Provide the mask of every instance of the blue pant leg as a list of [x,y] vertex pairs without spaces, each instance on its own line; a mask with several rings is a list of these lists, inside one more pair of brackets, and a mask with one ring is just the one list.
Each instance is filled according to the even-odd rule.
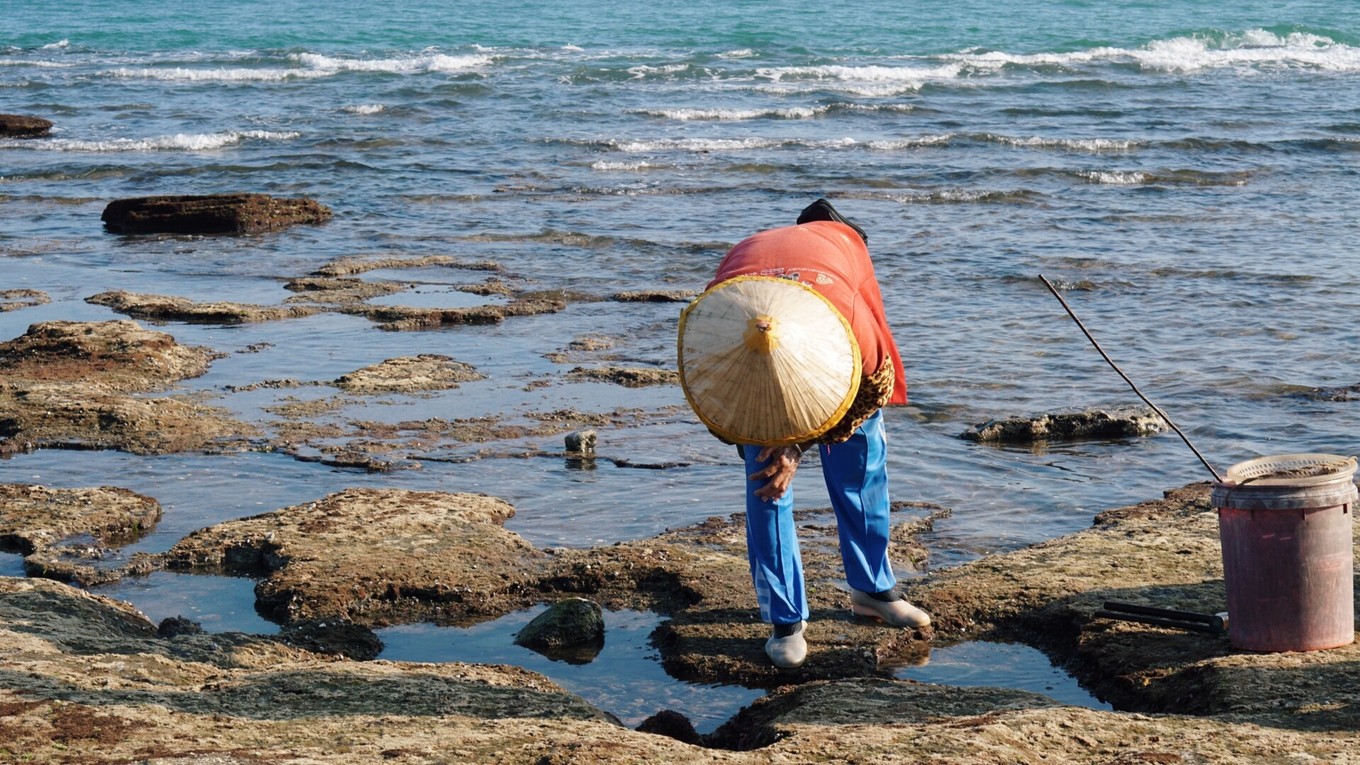
[[743,448],[746,472],[743,478],[746,484],[746,522],[748,557],[762,620],[775,624],[790,624],[807,619],[809,613],[800,553],[792,509],[793,493],[791,488],[778,500],[769,503],[755,496],[754,491],[762,485],[759,481],[750,481],[745,478],[768,465],[769,461],[759,462],[756,458],[763,447],[748,445]]
[[847,442],[819,447],[824,477],[837,520],[840,548],[848,584],[855,589],[868,592],[886,591],[894,586],[895,578],[888,555],[890,506],[887,484],[886,461],[886,442],[881,409],[861,425]]

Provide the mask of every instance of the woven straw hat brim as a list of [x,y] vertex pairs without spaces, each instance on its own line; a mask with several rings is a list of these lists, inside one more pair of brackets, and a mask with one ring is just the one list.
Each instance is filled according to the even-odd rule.
[[849,322],[820,292],[795,280],[763,276],[744,276],[726,280],[701,294],[681,314],[678,340],[679,374],[686,398],[701,421],[721,437],[732,442],[762,445],[786,445],[810,441],[831,429],[845,414],[856,396],[861,376],[861,356]]

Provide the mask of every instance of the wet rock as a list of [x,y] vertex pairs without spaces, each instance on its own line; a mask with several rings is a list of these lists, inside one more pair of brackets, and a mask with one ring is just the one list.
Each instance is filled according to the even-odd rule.
[[169,639],[187,635],[200,635],[206,633],[200,624],[182,616],[164,618],[157,626],[157,637]]
[[124,234],[170,233],[177,234],[248,234],[275,230],[298,224],[315,224],[325,222],[333,216],[330,209],[313,200],[304,198],[278,198],[262,194],[241,193],[194,196],[159,196],[116,200],[107,205],[101,217],[108,231]]
[[54,125],[51,121],[41,118],[32,116],[11,114],[0,114],[0,136],[14,138],[33,138],[47,136]]
[[1324,388],[1316,388],[1308,389],[1299,395],[1303,398],[1314,401],[1333,402],[1346,402],[1360,400],[1360,384],[1355,385]]
[[397,306],[348,305],[338,309],[345,313],[364,316],[377,323],[380,329],[392,331],[413,331],[433,329],[454,325],[479,325],[499,323],[510,317],[554,313],[564,310],[566,303],[559,300],[539,299],[527,299],[522,297],[503,305],[487,305],[464,308],[421,308]]
[[364,273],[375,270],[441,267],[466,270],[499,272],[503,268],[493,261],[464,261],[456,257],[444,255],[431,255],[410,258],[396,257],[373,258],[367,257],[343,257],[324,265],[315,272],[314,276],[325,277],[340,277]]
[[376,659],[384,648],[383,643],[376,633],[366,627],[341,620],[329,619],[307,621],[285,627],[278,637],[287,644],[318,653],[340,655],[350,659],[362,661]]
[[1169,429],[1164,420],[1151,410],[1088,410],[1083,412],[1046,414],[1031,418],[1014,418],[990,421],[975,426],[961,435],[963,439],[981,442],[1021,444],[1056,439],[1103,438],[1122,438],[1155,435]]
[[145,330],[132,321],[102,322],[47,322],[32,325],[25,335],[0,344],[0,447],[7,443],[28,444],[29,448],[118,449],[145,454],[192,450],[239,449],[256,431],[219,410],[185,396],[138,398],[129,394],[162,390],[179,380],[203,374],[216,354],[207,349],[179,345],[170,334]]
[[[992,556],[936,575],[914,594],[932,614],[941,637],[1019,640],[1042,648],[1072,668],[1085,686],[1120,709],[1134,711],[1247,716],[1266,724],[1303,730],[1360,730],[1360,691],[1342,689],[1360,687],[1360,646],[1302,653],[1250,653],[1233,650],[1227,637],[1093,617],[1106,600],[1210,614],[1226,610],[1217,516],[1209,501],[1210,486],[1204,482],[1168,492],[1163,499],[1101,513],[1090,530],[1011,553]],[[1312,690],[1307,694],[1297,693],[1301,683]],[[1334,703],[1314,703],[1320,697]]]
[[628,387],[641,387],[665,384],[678,384],[678,373],[674,370],[651,368],[633,368],[611,367],[593,368],[577,367],[568,372],[569,379],[608,382]]
[[423,621],[451,623],[499,615],[525,604],[529,585],[543,571],[545,555],[502,526],[515,512],[506,502],[483,495],[352,488],[318,500],[200,530],[180,541],[166,554],[169,566],[264,578],[256,587],[258,610],[283,624],[339,618],[366,626]]
[[686,716],[673,710],[663,710],[644,720],[635,730],[656,735],[662,735],[690,745],[702,745],[703,741],[691,722]]
[[[805,683],[758,700],[719,728],[707,739],[711,746],[742,751],[767,747],[786,737],[793,726],[862,726],[885,717],[884,711],[888,709],[895,724],[925,723],[946,718],[996,717],[1007,711],[1058,708],[1061,704],[1038,694],[1003,688],[960,688],[933,686],[909,681],[880,678],[854,680],[824,681]],[[942,753],[932,751],[932,759]]]
[[87,303],[106,306],[118,312],[140,319],[219,324],[239,324],[303,317],[319,313],[319,308],[307,306],[266,306],[225,302],[200,303],[179,297],[132,293],[120,290],[100,293],[86,298]]
[[96,381],[102,388],[126,392],[162,390],[177,380],[195,377],[204,374],[215,354],[207,348],[180,345],[167,333],[144,329],[134,322],[123,320],[102,322],[55,321],[32,324],[24,335],[0,344],[0,370],[6,381],[81,383]]
[[576,597],[560,600],[536,617],[516,634],[514,643],[543,653],[556,653],[575,648],[589,648],[596,652],[603,645],[605,629],[601,606],[589,599]]
[[110,487],[70,489],[56,489],[27,484],[0,484],[0,549],[27,555],[79,535],[87,535],[101,545],[121,545],[134,541],[152,529],[162,516],[162,509],[155,500],[122,488]]
[[[609,716],[537,674],[513,667],[349,661],[314,654],[262,636],[186,634],[167,640],[132,607],[53,582],[0,577],[0,672],[6,679],[0,695],[0,758],[25,752],[23,759],[38,762],[66,762],[77,748],[82,762],[254,762],[301,758],[318,763],[415,762],[451,757],[460,762],[533,762],[570,748],[588,759],[620,762],[619,751],[641,761],[670,762],[685,752],[680,743],[628,731]],[[620,748],[619,735],[634,739]]]
[[616,293],[612,296],[613,300],[621,302],[688,302],[694,299],[699,293],[693,290],[651,290],[647,291],[629,291]]
[[421,354],[416,356],[390,359],[342,376],[334,381],[334,385],[350,393],[361,394],[394,393],[455,389],[462,383],[485,379],[472,365],[457,361],[448,356],[433,354]]
[[370,282],[355,278],[313,276],[293,279],[283,285],[287,289],[300,294],[288,300],[291,302],[301,300],[308,302],[339,304],[358,303],[373,297],[378,297],[401,292],[408,288],[409,284],[393,282]]
[[9,289],[0,291],[0,312],[7,312],[49,303],[50,299],[48,295],[38,290],[28,289]]

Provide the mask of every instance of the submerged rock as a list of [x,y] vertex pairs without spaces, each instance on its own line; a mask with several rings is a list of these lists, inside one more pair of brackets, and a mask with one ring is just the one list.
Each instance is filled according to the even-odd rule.
[[1107,438],[1122,438],[1154,435],[1168,430],[1165,420],[1151,410],[1124,410],[1120,411],[1088,410],[1071,413],[1046,414],[1030,418],[1014,418],[990,421],[975,426],[962,434],[962,438],[973,441],[1022,444],[1054,439]]
[[0,290],[0,312],[7,312],[49,303],[51,298],[45,293],[38,290],[22,288],[18,289]]
[[303,198],[278,198],[263,194],[238,193],[207,195],[157,196],[115,200],[107,205],[101,217],[108,231],[124,234],[172,233],[177,234],[248,234],[275,230],[298,224],[315,224],[325,222],[333,216],[330,209],[314,200]]
[[334,381],[334,385],[350,393],[360,394],[397,393],[454,389],[463,383],[484,379],[484,375],[480,374],[473,366],[444,355],[434,354],[421,354],[416,356],[395,358],[343,375]]
[[605,628],[601,606],[589,599],[576,597],[560,600],[532,620],[516,634],[514,642],[519,645],[547,653],[561,652],[567,649],[587,648],[597,652],[604,642]]
[[675,370],[652,368],[626,368],[613,366],[597,368],[576,367],[569,371],[567,376],[571,379],[614,383],[626,387],[641,387],[664,384],[678,384],[679,378]]
[[32,116],[9,114],[0,114],[0,136],[16,138],[33,138],[47,136],[53,126],[52,122],[46,119]]

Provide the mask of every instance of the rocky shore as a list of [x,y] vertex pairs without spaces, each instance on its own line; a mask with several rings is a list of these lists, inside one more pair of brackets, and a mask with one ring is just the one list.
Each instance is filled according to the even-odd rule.
[[[1223,574],[1208,484],[1187,485],[1135,506],[1107,509],[1087,531],[938,571],[912,582],[909,596],[933,613],[932,628],[892,631],[847,615],[831,510],[806,511],[800,521],[813,613],[808,629],[811,657],[798,671],[776,671],[760,651],[767,628],[754,615],[741,516],[720,516],[644,539],[584,549],[540,548],[504,527],[516,509],[501,498],[481,494],[354,487],[190,532],[164,553],[105,556],[153,529],[162,517],[158,499],[113,486],[70,488],[0,483],[0,550],[22,554],[28,578],[0,577],[0,761],[114,763],[681,763],[1053,763],[1360,762],[1360,648],[1260,654],[1234,650],[1225,636],[1101,618],[1095,614],[1107,600],[1210,613],[1224,609]],[[640,416],[539,412],[528,426],[491,420],[383,424],[324,421],[330,398],[275,412],[276,421],[248,422],[174,386],[206,372],[220,351],[180,345],[171,334],[126,321],[41,323],[0,345],[0,455],[39,449],[115,449],[137,454],[271,450],[376,470],[393,469],[419,432],[422,445],[485,441],[505,433],[563,434]],[[769,694],[705,737],[663,707],[636,731],[538,674],[514,667],[374,661],[374,629],[419,621],[464,626],[546,603],[583,598],[607,608],[657,612],[663,619],[651,638],[669,675],[686,681],[767,689]],[[162,571],[252,576],[259,610],[283,626],[279,635],[208,634],[182,619],[153,624],[129,605],[87,593],[81,586]],[[348,261],[297,286],[298,302],[282,307],[201,304],[172,297],[106,293],[89,299],[140,319],[218,322],[286,321],[318,310],[360,311],[387,328],[420,328],[455,320],[451,314],[366,306],[367,297],[404,290],[399,282],[375,291],[344,280],[376,262]],[[1024,643],[1042,650],[1118,711],[1071,707],[1027,691],[936,686],[895,678],[894,669],[951,643],[978,640]],[[316,386],[343,398],[449,389],[479,379],[481,371],[452,357],[431,354],[390,359],[332,379],[259,381],[230,389]],[[570,300],[681,300],[684,294],[542,295],[522,291],[490,264],[456,264],[493,275],[468,289],[501,299],[484,314],[495,322]],[[575,364],[581,352],[609,352],[609,338],[591,336],[557,352],[569,376],[632,386],[672,383],[673,372]],[[927,554],[915,537],[946,509],[902,504],[894,532],[895,558],[919,562]]]

